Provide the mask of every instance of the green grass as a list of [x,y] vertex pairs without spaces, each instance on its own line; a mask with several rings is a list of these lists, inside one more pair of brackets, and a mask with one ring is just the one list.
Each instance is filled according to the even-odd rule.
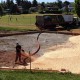
[[6,15],[2,17],[1,16],[0,23],[1,24],[14,25],[30,25],[35,23],[35,18],[36,14],[26,14],[24,15]]
[[[23,14],[19,15],[5,15],[1,17],[0,18],[0,30],[7,30],[9,27],[9,30],[22,30],[20,29],[25,30],[36,30],[36,24],[35,26],[36,16],[38,14]],[[2,27],[3,27],[3,28],[2,29]]]
[[[1,17],[0,18],[0,30],[4,30],[11,31],[9,30],[13,31],[15,30],[18,31],[29,31],[30,29],[30,31],[34,30],[38,30],[38,29],[35,24],[36,20],[36,15],[38,15],[38,13],[34,13],[32,14],[28,14],[14,15],[5,15]],[[41,15],[43,15],[42,13]],[[76,15],[76,14],[75,13],[75,15]]]
[[23,28],[25,27],[21,28],[23,27],[0,27],[0,31],[35,31],[36,29],[36,27],[31,27],[33,28],[29,27]]
[[80,80],[80,75],[76,75],[69,73],[64,74],[53,72],[35,72],[31,73],[28,71],[24,71],[26,70],[22,71],[0,71],[0,80]]

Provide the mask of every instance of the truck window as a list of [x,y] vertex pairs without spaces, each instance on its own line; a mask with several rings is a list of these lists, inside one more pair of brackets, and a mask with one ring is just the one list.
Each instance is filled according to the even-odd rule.
[[46,21],[52,21],[52,20],[51,16],[45,16],[44,19]]
[[58,21],[57,18],[57,16],[52,16],[52,22],[54,22],[54,23]]
[[58,21],[60,22],[64,22],[64,18],[60,15],[58,15]]

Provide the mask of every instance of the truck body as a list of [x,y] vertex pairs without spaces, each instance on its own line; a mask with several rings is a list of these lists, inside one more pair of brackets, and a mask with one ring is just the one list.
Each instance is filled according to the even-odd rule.
[[[40,29],[54,29],[58,26],[62,26],[64,28],[72,28],[72,27],[74,24],[74,16],[70,14],[66,15],[68,14],[50,14],[52,15],[48,14],[44,14],[46,15],[37,15],[36,18],[36,26]],[[76,25],[76,24],[75,23],[75,25]]]

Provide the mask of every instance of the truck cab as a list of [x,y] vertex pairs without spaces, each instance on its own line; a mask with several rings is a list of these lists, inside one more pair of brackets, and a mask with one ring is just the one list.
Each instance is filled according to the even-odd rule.
[[80,18],[78,17],[74,17],[73,20],[75,25],[79,26],[80,24]]
[[57,14],[52,15],[48,14],[50,15],[47,14],[45,15],[37,15],[36,18],[36,26],[40,29],[52,29],[56,28],[57,24],[58,25],[64,24],[64,19],[62,15],[57,15],[59,14],[55,15]]

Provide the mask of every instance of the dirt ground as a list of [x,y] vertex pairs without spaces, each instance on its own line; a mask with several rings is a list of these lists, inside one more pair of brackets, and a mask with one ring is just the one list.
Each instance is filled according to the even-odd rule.
[[[62,34],[52,33],[42,33],[39,38],[39,42],[41,47],[39,51],[36,55],[32,57],[33,60],[32,65],[32,69],[50,70],[57,70],[61,71],[59,70],[64,69],[67,71],[69,71],[73,73],[80,73],[80,63],[79,65],[80,61],[80,55],[79,57],[80,53],[79,49],[80,47],[80,36],[78,35],[79,36],[69,35]],[[34,33],[36,34],[29,34],[21,35],[17,35],[5,37],[0,37],[0,68],[7,67],[11,68],[24,69],[24,68],[29,69],[30,67],[29,62],[27,66],[16,64],[16,65],[14,64],[15,56],[15,47],[17,42],[21,44],[22,48],[24,49],[26,53],[30,51],[30,52],[34,52],[37,48],[37,43],[36,38],[38,34],[39,33]]]

